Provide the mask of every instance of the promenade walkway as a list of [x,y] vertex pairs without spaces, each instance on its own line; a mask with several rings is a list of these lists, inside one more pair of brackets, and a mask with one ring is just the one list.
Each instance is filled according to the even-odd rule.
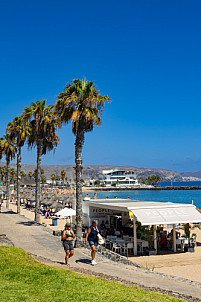
[[[75,256],[69,260],[73,271],[74,269],[86,271],[99,275],[103,274],[115,278],[124,280],[148,288],[159,288],[163,290],[181,294],[187,296],[192,296],[201,299],[201,285],[194,283],[183,281],[176,277],[172,279],[172,278],[142,269],[122,264],[117,264],[101,256],[97,257],[98,263],[95,267],[90,265],[90,251],[84,248],[75,250]],[[23,249],[28,252],[43,258],[46,258],[52,261],[57,262],[60,266],[64,261],[64,253],[60,238],[55,236],[48,232],[40,225],[36,224],[32,221],[7,209],[3,205],[0,215],[0,233],[5,234],[13,242],[15,246]],[[62,266],[66,268],[63,264]]]

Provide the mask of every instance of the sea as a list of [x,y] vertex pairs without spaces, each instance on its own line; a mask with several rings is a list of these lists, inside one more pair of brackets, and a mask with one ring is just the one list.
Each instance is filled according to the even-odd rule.
[[[110,198],[115,198],[116,195],[118,197],[116,198],[126,199],[128,196],[132,200],[148,201],[163,202],[183,203],[187,204],[191,204],[193,199],[193,204],[200,208],[201,208],[201,190],[159,190],[155,191],[149,190],[137,190],[119,191],[115,191],[115,190],[111,192],[97,192],[97,195],[102,198],[106,198],[107,196]],[[165,182],[160,183],[161,187],[168,186],[197,186],[201,187],[201,181],[195,181],[191,182],[175,182],[171,183]],[[91,196],[95,195],[92,192]]]

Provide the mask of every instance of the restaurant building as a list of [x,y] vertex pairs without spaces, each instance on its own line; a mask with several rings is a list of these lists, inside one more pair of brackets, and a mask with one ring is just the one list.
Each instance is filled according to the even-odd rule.
[[109,226],[117,230],[128,224],[130,220],[134,221],[132,230],[133,242],[133,252],[136,257],[137,254],[139,241],[137,237],[137,226],[136,221],[140,222],[142,226],[150,226],[153,230],[153,235],[154,249],[157,254],[157,237],[156,230],[157,226],[167,226],[172,228],[173,244],[172,249],[175,253],[177,249],[176,225],[188,223],[201,223],[201,215],[194,205],[190,204],[169,203],[161,202],[152,202],[122,199],[96,199],[98,200],[83,201],[83,211],[84,225],[89,226],[94,219],[98,220],[99,226],[102,221],[108,222]]

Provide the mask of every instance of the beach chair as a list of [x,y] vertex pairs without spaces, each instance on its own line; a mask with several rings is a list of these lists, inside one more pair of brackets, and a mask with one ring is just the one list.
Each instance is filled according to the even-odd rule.
[[108,246],[110,250],[111,248],[111,246],[112,242],[111,244],[112,238],[112,237],[116,237],[117,236],[107,235],[105,243],[105,247],[107,248]]
[[111,241],[115,241],[117,238],[117,236],[110,236],[110,239]]
[[117,238],[116,240],[117,244],[118,242],[121,243],[121,242],[125,243],[125,240],[120,238]]
[[113,243],[112,248],[112,250],[116,253],[120,252],[119,253],[120,255],[121,248],[122,247],[117,244],[119,243]]
[[123,239],[127,241],[131,240],[128,238],[130,238],[129,235],[123,235]]
[[117,238],[116,242],[119,247],[120,245],[120,253],[122,253],[122,251],[124,248],[125,244],[125,240],[121,239],[122,238]]
[[127,255],[127,259],[128,257],[129,251],[132,250],[133,252],[134,245],[133,247],[133,243],[129,243],[125,244],[123,248],[125,256],[126,255]]

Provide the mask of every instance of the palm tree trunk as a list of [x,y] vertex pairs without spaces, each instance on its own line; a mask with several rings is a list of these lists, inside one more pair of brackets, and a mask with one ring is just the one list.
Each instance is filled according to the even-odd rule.
[[82,234],[82,202],[83,198],[82,191],[82,181],[81,183],[82,175],[82,150],[84,142],[84,130],[83,132],[82,128],[80,132],[79,130],[76,136],[75,147],[75,160],[76,168],[75,166],[76,176],[76,225],[76,235],[78,240],[81,240]]
[[18,147],[17,160],[17,213],[20,214],[20,179],[21,163],[21,147]]
[[40,223],[40,192],[41,174],[41,166],[42,148],[42,139],[39,139],[37,145],[37,161],[36,178],[35,176],[36,183],[36,187],[35,204],[35,221],[39,223]]
[[6,160],[7,167],[6,182],[6,200],[7,198],[6,203],[6,208],[9,208],[10,196],[10,158]]

